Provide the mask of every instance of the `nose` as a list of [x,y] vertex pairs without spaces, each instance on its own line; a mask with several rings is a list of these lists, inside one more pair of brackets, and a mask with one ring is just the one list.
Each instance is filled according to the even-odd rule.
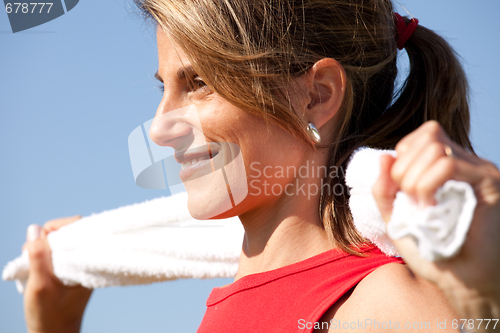
[[194,108],[194,105],[181,106],[170,103],[165,97],[160,104],[157,111],[150,128],[149,135],[152,141],[159,146],[168,146],[173,148],[176,150],[183,150],[184,147],[188,147],[192,141],[194,136],[194,127],[189,121],[190,110]]

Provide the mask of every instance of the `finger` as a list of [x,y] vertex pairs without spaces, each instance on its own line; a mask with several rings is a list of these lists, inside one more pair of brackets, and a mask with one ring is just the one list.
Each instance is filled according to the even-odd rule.
[[63,226],[74,222],[82,218],[82,216],[80,215],[75,215],[75,216],[60,218],[51,220],[45,223],[43,228],[47,234],[48,233],[57,230]]
[[416,142],[441,142],[443,145],[451,147],[455,158],[458,158],[469,161],[470,163],[477,164],[481,163],[481,159],[475,155],[467,151],[461,146],[453,141],[439,123],[434,120],[430,120],[421,125],[421,126],[406,136],[396,145],[395,149],[399,155],[405,154],[413,150]]
[[451,150],[453,155],[452,157],[456,159],[460,159],[468,162],[475,165],[479,165],[484,164],[484,160],[483,160],[476,155],[467,151],[461,146],[453,141],[451,141],[446,144],[451,148]]
[[444,148],[439,148],[438,145],[445,147],[451,145],[452,142],[437,121],[428,121],[422,125],[416,130],[406,137],[401,140],[396,146],[396,151],[398,154],[398,158],[392,169],[391,174],[396,183],[401,187],[403,179],[405,179],[408,171],[416,164],[423,159],[425,159],[431,145],[434,149],[433,154],[437,157],[445,155]]
[[[421,150],[417,152],[418,156],[416,155],[411,164],[407,165],[400,182],[396,181],[400,189],[409,195],[418,202],[416,192],[419,184],[424,173],[439,159],[447,156],[443,144],[436,142],[432,142],[421,148]],[[393,167],[393,170],[400,166],[398,157]]]
[[381,214],[385,222],[389,221],[392,213],[393,203],[395,198],[398,191],[398,187],[391,177],[391,169],[396,159],[390,155],[383,155],[380,159],[380,172],[379,176],[372,189],[372,192]]
[[439,159],[421,175],[420,179],[415,186],[415,191],[418,202],[424,207],[435,204],[435,200],[434,197],[437,190],[444,185],[447,181],[452,179],[469,183],[473,187],[485,178],[484,169],[467,161],[454,158],[444,157]]
[[437,141],[447,143],[451,141],[444,130],[441,126],[437,121],[432,120],[426,122],[409,134],[399,141],[395,148],[398,153],[398,155],[407,153],[413,150],[413,148],[417,143],[422,142],[430,142]]
[[32,225],[28,227],[26,249],[28,250],[30,263],[28,283],[29,287],[41,290],[50,285],[53,277],[53,271],[51,259],[51,252],[49,244],[45,236],[44,230],[39,225]]

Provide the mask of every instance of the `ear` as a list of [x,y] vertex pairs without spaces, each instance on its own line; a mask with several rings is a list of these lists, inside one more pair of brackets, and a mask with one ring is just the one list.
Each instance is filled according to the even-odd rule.
[[306,113],[307,121],[313,123],[321,132],[321,128],[325,126],[338,112],[343,100],[346,87],[346,75],[343,67],[339,62],[331,58],[323,58],[314,64],[312,68],[307,73],[306,83],[308,88],[309,98],[309,103],[306,108]]

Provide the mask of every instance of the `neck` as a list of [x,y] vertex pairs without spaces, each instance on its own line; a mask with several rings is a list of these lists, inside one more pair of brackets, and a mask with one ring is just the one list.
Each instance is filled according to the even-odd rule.
[[320,220],[318,211],[320,195],[319,194],[310,198],[298,195],[290,196],[284,195],[278,198],[269,198],[269,203],[256,210],[239,216],[245,230],[245,233],[239,267],[236,280],[246,275],[272,270],[298,262],[334,248]]

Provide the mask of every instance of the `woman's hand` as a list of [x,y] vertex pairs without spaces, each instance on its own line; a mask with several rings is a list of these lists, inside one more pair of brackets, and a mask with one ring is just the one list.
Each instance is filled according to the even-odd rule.
[[[474,217],[464,244],[458,255],[446,261],[430,262],[421,258],[414,242],[406,237],[393,241],[399,252],[413,271],[434,283],[443,291],[453,306],[464,319],[491,319],[500,317],[500,172],[493,164],[469,153],[451,140],[437,122],[430,120],[400,141],[396,147],[397,158],[387,155],[381,156],[381,173],[372,190],[385,222],[390,220],[393,202],[399,189],[413,197],[418,204],[424,207],[435,204],[434,195],[437,189],[450,179],[467,182],[473,187],[477,202]],[[500,330],[500,324],[495,331]]]
[[92,290],[80,286],[74,287],[67,287],[54,275],[49,244],[46,237],[47,234],[81,218],[80,216],[75,216],[48,221],[43,228],[37,225],[31,225],[28,229],[27,242],[23,247],[29,251],[30,266],[29,275],[24,294],[24,305],[26,322],[29,333],[66,333],[79,332],[84,310],[91,294]]

